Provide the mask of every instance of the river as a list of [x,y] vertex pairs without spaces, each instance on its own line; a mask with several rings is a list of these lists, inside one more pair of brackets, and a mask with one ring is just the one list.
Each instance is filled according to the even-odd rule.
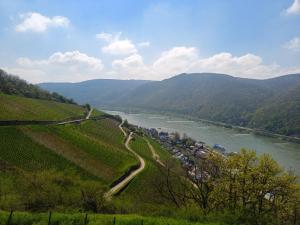
[[123,119],[127,119],[129,123],[148,128],[159,128],[162,130],[170,132],[177,131],[181,134],[185,133],[189,136],[198,141],[202,141],[211,146],[215,144],[219,144],[225,147],[230,152],[236,152],[243,147],[254,150],[259,154],[268,153],[286,169],[293,169],[297,175],[300,175],[300,144],[292,143],[273,138],[256,135],[249,133],[243,133],[234,129],[226,128],[209,124],[199,121],[194,121],[188,120],[178,117],[155,114],[137,113],[139,114],[128,113],[117,111],[105,111],[108,113],[116,115],[120,115]]

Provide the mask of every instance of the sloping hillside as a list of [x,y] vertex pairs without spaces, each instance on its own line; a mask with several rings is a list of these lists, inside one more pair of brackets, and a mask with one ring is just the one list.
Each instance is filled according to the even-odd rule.
[[1,105],[0,110],[0,120],[62,120],[73,117],[83,117],[87,110],[83,107],[78,105],[72,104],[62,103],[54,101],[29,98],[13,95],[2,94],[0,91],[0,101]]
[[71,99],[66,98],[56,93],[50,93],[42,89],[37,86],[30,84],[18,78],[18,77],[7,74],[6,72],[0,69],[0,120],[61,120],[73,117],[83,117],[87,110],[87,109],[83,107],[78,105]]
[[[106,117],[97,119],[87,120],[78,124],[28,125],[24,126],[20,125],[0,126],[0,210],[27,210],[40,211],[54,209],[58,210],[63,209],[100,211],[100,203],[104,193],[112,183],[124,174],[131,167],[137,164],[137,159],[123,146],[124,136],[119,127],[120,121],[112,117]],[[62,103],[58,101],[41,99],[37,96],[25,97],[19,93],[6,94],[0,93],[0,120],[59,120],[79,116],[83,116],[86,111],[84,107],[74,104]],[[10,90],[18,89],[19,79],[13,78],[17,81],[10,83]],[[100,116],[102,112],[95,110],[91,116]],[[33,86],[29,90],[37,90],[42,92],[49,93]],[[30,85],[26,83],[24,89]]]

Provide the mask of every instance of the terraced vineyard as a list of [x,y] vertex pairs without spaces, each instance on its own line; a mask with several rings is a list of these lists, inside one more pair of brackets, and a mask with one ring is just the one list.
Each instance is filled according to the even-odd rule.
[[118,128],[118,123],[110,119],[106,119],[101,121],[89,121],[79,125],[51,126],[45,126],[9,127],[0,127],[1,137],[1,144],[0,159],[4,160],[18,167],[25,169],[48,169],[53,168],[58,170],[62,170],[75,164],[80,168],[101,179],[104,183],[108,185],[124,173],[128,168],[136,163],[135,159],[131,154],[127,152],[122,143],[122,134]]
[[14,95],[7,95],[0,92],[0,101],[1,105],[0,110],[0,120],[61,120],[72,117],[80,117],[84,115],[87,110],[80,106],[73,104],[60,103],[54,101],[34,99],[22,97]]

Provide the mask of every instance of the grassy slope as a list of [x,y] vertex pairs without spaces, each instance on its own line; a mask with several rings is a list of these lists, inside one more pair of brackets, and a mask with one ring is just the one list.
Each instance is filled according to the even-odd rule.
[[[112,224],[115,216],[116,225],[138,225],[142,224],[142,219],[144,225],[167,225],[165,224],[174,225],[218,225],[215,223],[195,223],[188,221],[179,219],[175,219],[160,217],[144,217],[136,215],[110,215],[92,214],[88,216],[88,225],[99,225]],[[39,224],[47,224],[49,215],[48,213],[44,213],[34,214],[23,212],[14,212],[12,220],[12,224],[24,225]],[[85,215],[81,213],[67,214],[53,213],[51,219],[52,223],[62,224],[66,225],[83,224],[84,219]],[[0,224],[5,224],[9,216],[9,212],[0,211]]]
[[82,107],[77,105],[61,103],[52,101],[44,100],[40,100],[28,98],[12,95],[8,95],[0,93],[0,101],[1,105],[0,110],[0,120],[61,120],[72,117],[76,117],[83,116],[86,110]]

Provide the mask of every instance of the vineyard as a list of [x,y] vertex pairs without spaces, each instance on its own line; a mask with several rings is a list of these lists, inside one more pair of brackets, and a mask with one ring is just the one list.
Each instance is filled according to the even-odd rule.
[[1,145],[0,158],[18,167],[31,170],[38,169],[50,169],[63,170],[69,168],[76,169],[80,168],[88,173],[100,178],[104,183],[108,185],[125,172],[128,168],[136,163],[135,159],[131,154],[127,152],[122,144],[122,134],[118,128],[117,122],[109,119],[98,121],[89,121],[79,125],[51,126],[31,126],[15,128],[16,127],[0,127],[0,135],[1,133],[0,141]]

